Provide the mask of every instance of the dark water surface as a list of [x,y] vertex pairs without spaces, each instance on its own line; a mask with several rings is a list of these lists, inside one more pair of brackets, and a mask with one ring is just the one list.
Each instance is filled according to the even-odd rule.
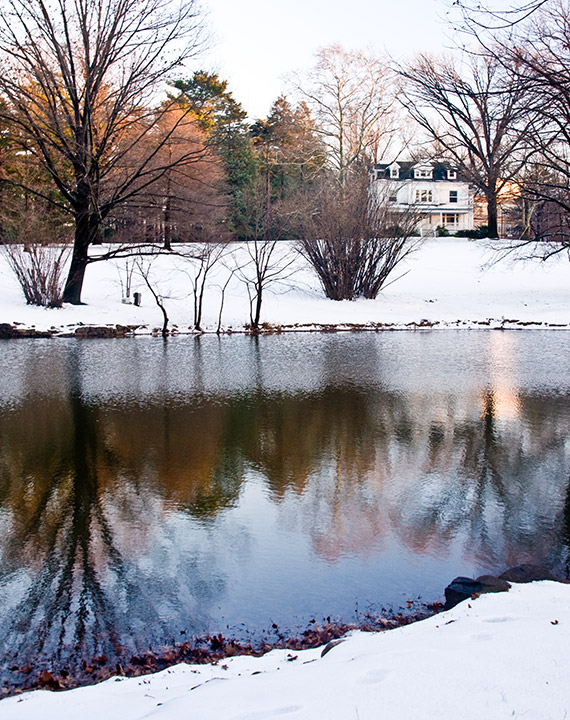
[[545,564],[568,576],[570,533],[570,335],[566,332],[441,331],[408,333],[210,337],[169,339],[6,341],[0,344],[0,657],[4,666],[53,661],[55,669],[104,653],[112,660],[209,632],[258,639],[274,624],[291,633],[324,616],[348,622],[421,596],[427,603],[441,598],[444,586],[457,574],[497,573],[521,561]]

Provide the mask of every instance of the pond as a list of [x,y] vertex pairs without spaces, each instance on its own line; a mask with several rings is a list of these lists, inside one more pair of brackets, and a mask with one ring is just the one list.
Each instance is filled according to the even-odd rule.
[[[73,668],[103,653],[112,662],[196,636],[218,633],[250,641],[275,633],[294,633],[323,618],[356,623],[368,615],[408,607],[408,601],[436,602],[453,576],[496,573],[521,562],[543,564],[568,577],[570,536],[570,356],[566,331],[479,331],[318,334],[115,340],[7,340],[0,345],[0,654],[3,667]],[[2,681],[18,681],[6,670]]]

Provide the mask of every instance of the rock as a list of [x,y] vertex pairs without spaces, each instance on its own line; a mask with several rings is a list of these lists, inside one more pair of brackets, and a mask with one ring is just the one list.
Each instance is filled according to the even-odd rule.
[[0,323],[0,339],[25,338],[49,338],[53,335],[52,331],[43,331],[37,330],[33,327],[30,328],[20,327],[21,323],[15,323],[11,324],[5,323]]
[[9,338],[14,338],[17,334],[15,328],[11,325],[7,323],[0,323],[0,338],[4,339]]
[[530,564],[522,564],[520,565],[509,569],[500,575],[499,577],[504,580],[517,583],[525,583],[543,580],[549,580],[558,581],[560,578],[555,577],[551,571],[544,567]]
[[511,586],[507,579],[502,577],[497,577],[490,575],[482,575],[476,579],[482,586],[481,593],[501,592],[505,592],[509,590]]
[[445,602],[444,609],[449,610],[462,601],[472,597],[487,593],[508,591],[511,587],[510,582],[525,583],[542,580],[562,581],[548,569],[538,565],[522,564],[504,571],[499,577],[488,575],[483,575],[475,579],[460,576],[455,578],[445,589]]
[[504,578],[500,578],[490,575],[483,575],[475,579],[464,577],[456,577],[445,589],[445,598],[446,600],[444,608],[446,610],[450,609],[459,603],[476,595],[494,592],[501,592],[508,591],[511,586]]
[[469,598],[475,594],[479,594],[482,590],[482,585],[475,579],[459,576],[454,579],[445,589],[445,602],[444,609],[448,610],[452,608],[460,602]]

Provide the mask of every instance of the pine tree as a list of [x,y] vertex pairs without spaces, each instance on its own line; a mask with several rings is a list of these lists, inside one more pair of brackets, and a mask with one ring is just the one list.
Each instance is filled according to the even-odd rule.
[[181,94],[179,101],[194,113],[200,126],[209,138],[209,144],[220,156],[225,171],[230,197],[230,222],[234,231],[243,226],[244,200],[244,193],[255,179],[257,172],[257,161],[249,131],[249,126],[246,121],[247,113],[228,90],[227,81],[219,79],[218,75],[204,71],[196,71],[190,80],[178,80],[173,85]]

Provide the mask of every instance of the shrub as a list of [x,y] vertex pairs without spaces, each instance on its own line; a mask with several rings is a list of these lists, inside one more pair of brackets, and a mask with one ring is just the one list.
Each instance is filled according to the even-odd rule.
[[488,228],[485,224],[476,228],[467,230],[460,230],[455,233],[455,237],[464,237],[474,239],[482,239],[488,237]]
[[327,298],[335,300],[352,300],[358,298],[375,299],[396,267],[414,250],[419,246],[420,240],[416,235],[419,216],[415,209],[405,212],[394,210],[388,194],[375,189],[371,195],[368,174],[364,173],[359,176],[355,174],[344,187],[333,178],[324,178],[311,207],[304,209],[298,233],[298,249],[317,275]]
[[63,306],[63,272],[69,256],[69,248],[65,246],[49,246],[38,244],[23,245],[8,244],[2,247],[9,264],[15,274],[26,299],[27,304],[54,308]]

